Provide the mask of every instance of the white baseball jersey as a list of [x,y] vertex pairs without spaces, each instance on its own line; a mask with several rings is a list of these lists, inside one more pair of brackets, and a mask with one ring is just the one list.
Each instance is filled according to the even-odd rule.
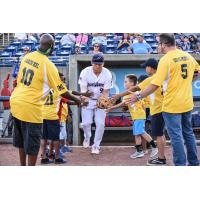
[[78,83],[83,86],[86,87],[89,92],[93,92],[93,96],[89,99],[89,103],[87,107],[91,109],[96,107],[96,102],[98,98],[102,95],[103,91],[104,90],[112,88],[113,81],[112,80],[112,75],[110,71],[106,68],[103,67],[102,72],[98,75],[100,76],[96,76],[93,71],[93,67],[91,66],[89,66],[82,70],[81,75],[80,73],[79,81]]

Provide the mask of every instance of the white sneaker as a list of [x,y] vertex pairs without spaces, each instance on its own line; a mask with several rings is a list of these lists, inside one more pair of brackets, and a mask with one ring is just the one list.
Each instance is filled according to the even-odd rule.
[[86,148],[88,148],[90,145],[90,139],[84,139],[83,143],[83,147]]
[[158,153],[158,148],[152,148],[150,156],[151,158],[155,157]]
[[92,147],[91,152],[91,154],[99,154],[100,152],[99,148],[95,147]]
[[136,151],[136,152],[131,155],[130,158],[134,159],[143,157],[144,156],[144,152],[143,151],[139,152]]

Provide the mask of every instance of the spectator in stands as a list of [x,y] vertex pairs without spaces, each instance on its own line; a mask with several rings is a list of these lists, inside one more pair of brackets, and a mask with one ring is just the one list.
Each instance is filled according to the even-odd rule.
[[190,44],[189,39],[185,34],[183,43],[181,43],[182,50],[185,51],[189,51],[190,49]]
[[100,44],[99,43],[95,43],[93,46],[93,50],[88,53],[91,54],[95,54],[102,53],[100,49]]
[[197,50],[197,44],[198,40],[196,36],[197,35],[192,34],[189,36],[190,48],[192,50]]
[[21,55],[19,59],[20,61],[21,62],[23,58],[26,54],[30,53],[30,48],[28,46],[24,48],[23,51],[23,55]]
[[34,35],[33,33],[29,33],[28,35],[27,33],[27,39],[31,41],[37,42],[37,40]]
[[124,50],[128,51],[128,47],[132,44],[130,38],[129,34],[128,33],[124,33],[122,38],[119,42],[117,49],[121,51],[125,51]]
[[131,52],[135,54],[149,54],[153,51],[150,45],[146,42],[144,42],[144,38],[142,34],[138,34],[137,38],[138,42],[133,43],[128,49],[130,53]]
[[26,33],[15,33],[14,37],[17,41],[18,40],[22,41],[27,40],[28,37]]
[[64,35],[63,36],[60,41],[61,45],[66,45],[67,44],[74,45],[76,41],[76,39],[75,34],[71,33],[68,33]]
[[193,52],[199,54],[200,54],[200,42],[197,43],[197,49]]
[[81,53],[81,49],[80,45],[76,44],[75,47],[75,54],[80,54]]
[[87,45],[88,39],[88,35],[83,33],[81,33],[77,35],[76,40],[76,44],[81,45],[79,44],[83,45]]
[[106,49],[107,41],[106,34],[104,33],[93,33],[92,36],[93,34],[92,45],[94,45],[96,43],[100,44],[102,50],[104,53]]

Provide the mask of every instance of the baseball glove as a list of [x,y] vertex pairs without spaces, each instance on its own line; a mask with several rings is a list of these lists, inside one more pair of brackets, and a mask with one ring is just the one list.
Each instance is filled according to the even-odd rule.
[[101,96],[97,101],[97,105],[96,103],[97,108],[102,109],[107,109],[115,104],[115,100],[112,99],[104,96]]

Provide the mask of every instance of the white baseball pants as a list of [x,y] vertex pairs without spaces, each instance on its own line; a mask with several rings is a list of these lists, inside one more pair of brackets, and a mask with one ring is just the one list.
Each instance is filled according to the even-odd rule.
[[105,119],[106,115],[105,110],[96,108],[92,109],[86,108],[82,108],[82,125],[84,133],[84,137],[86,140],[90,140],[91,134],[91,125],[93,122],[93,118],[96,125],[95,135],[94,140],[94,145],[92,146],[99,148],[103,137],[105,126]]

